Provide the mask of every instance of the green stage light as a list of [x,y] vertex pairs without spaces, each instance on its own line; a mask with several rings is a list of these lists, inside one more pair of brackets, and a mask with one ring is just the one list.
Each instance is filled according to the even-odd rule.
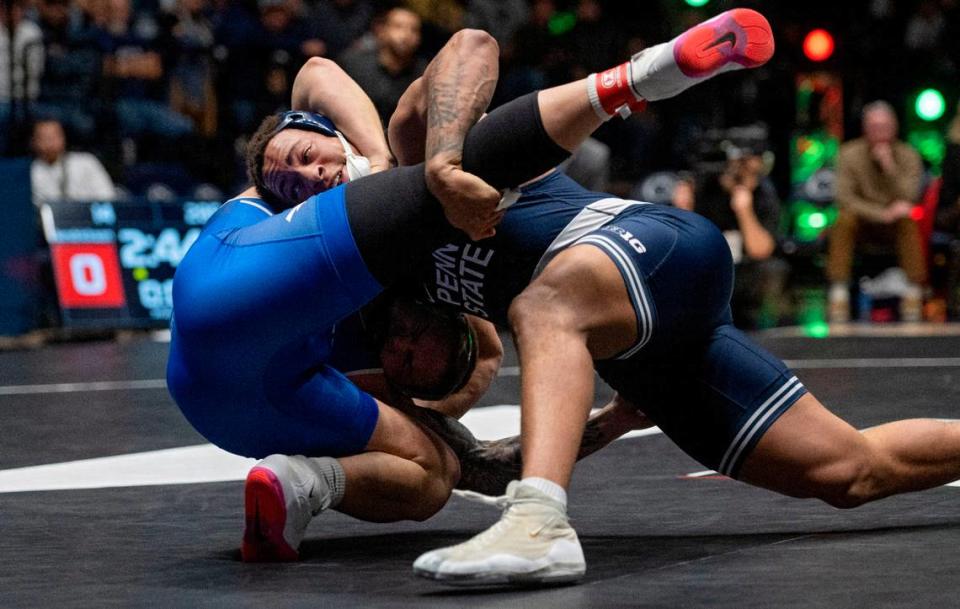
[[827,227],[827,218],[826,214],[818,211],[810,214],[807,218],[807,223],[810,228],[817,229],[821,229]]
[[926,121],[935,121],[942,117],[945,111],[946,106],[944,98],[941,92],[931,87],[920,92],[917,97],[915,104],[915,111],[918,117]]
[[790,214],[794,219],[793,235],[797,240],[808,243],[813,242],[820,238],[824,230],[836,222],[836,207],[822,208],[804,200],[796,200],[791,205]]
[[710,0],[685,0],[685,2],[688,6],[695,7],[699,8],[704,6],[709,3]]
[[945,155],[946,148],[946,144],[944,136],[938,129],[915,129],[908,132],[907,141],[916,148],[922,157],[930,164],[932,172],[936,175],[939,175],[941,166]]
[[805,324],[803,327],[803,331],[806,336],[813,338],[825,338],[829,336],[829,324],[823,321],[815,321]]
[[555,12],[550,18],[547,25],[551,35],[558,36],[565,34],[574,28],[577,22],[577,17],[573,12],[565,11]]

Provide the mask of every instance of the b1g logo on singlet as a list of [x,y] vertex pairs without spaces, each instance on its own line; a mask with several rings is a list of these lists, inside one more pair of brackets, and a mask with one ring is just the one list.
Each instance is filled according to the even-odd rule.
[[637,253],[644,254],[647,250],[643,243],[630,232],[618,226],[612,225],[607,225],[601,230],[612,232],[616,234],[630,245]]
[[126,303],[117,250],[115,244],[105,243],[83,243],[81,244],[51,244],[51,252],[58,294],[62,307],[67,308],[122,308]]
[[454,306],[481,317],[488,317],[484,295],[486,272],[495,250],[482,248],[472,244],[448,244],[433,251],[434,275],[433,296],[438,302]]

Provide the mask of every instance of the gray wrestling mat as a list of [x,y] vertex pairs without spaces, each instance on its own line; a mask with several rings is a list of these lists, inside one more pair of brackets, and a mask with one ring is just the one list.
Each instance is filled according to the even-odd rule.
[[[242,476],[249,463],[211,449],[185,422],[162,386],[167,343],[143,337],[125,341],[48,346],[37,350],[0,352],[0,414],[3,430],[0,457],[0,607],[340,608],[345,607],[595,608],[614,607],[795,607],[799,608],[960,607],[960,487],[947,486],[842,512],[815,501],[790,499],[710,475],[658,433],[621,440],[580,464],[572,486],[570,514],[582,540],[588,563],[587,579],[579,586],[535,590],[447,589],[411,576],[411,563],[422,551],[460,541],[496,520],[496,510],[456,499],[427,523],[368,524],[331,512],[312,523],[298,564],[248,565],[238,561],[242,525]],[[890,334],[890,328],[838,331],[828,339],[808,339],[788,330],[761,336],[761,342],[796,368],[799,377],[829,407],[861,429],[891,419],[926,416],[960,420],[960,331],[941,325]],[[482,435],[516,431],[516,409],[489,407],[517,403],[516,359],[509,354],[503,375],[468,423]]]

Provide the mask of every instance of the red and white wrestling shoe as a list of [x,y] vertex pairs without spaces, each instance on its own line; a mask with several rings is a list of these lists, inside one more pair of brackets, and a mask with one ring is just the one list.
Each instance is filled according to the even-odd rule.
[[631,58],[631,80],[639,96],[650,101],[671,97],[701,81],[724,72],[763,65],[772,57],[775,49],[774,39],[769,23],[763,15],[750,9],[735,9],[723,13],[688,30],[671,41],[645,49]]
[[248,474],[245,484],[245,529],[241,549],[242,559],[246,562],[278,562],[299,560],[298,548],[312,518],[328,507],[337,499],[325,476],[317,473],[329,459],[310,459],[300,456],[271,455],[254,466]]
[[625,117],[636,111],[642,110],[647,101],[656,101],[672,97],[692,86],[723,72],[760,66],[771,58],[775,49],[774,38],[767,20],[758,12],[748,9],[735,9],[723,13],[688,30],[671,41],[650,47],[636,54],[627,62],[588,77],[588,93],[592,105],[603,120],[618,114]]

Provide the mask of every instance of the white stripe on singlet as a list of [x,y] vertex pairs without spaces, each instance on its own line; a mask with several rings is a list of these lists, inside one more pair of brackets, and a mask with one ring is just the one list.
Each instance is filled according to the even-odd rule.
[[785,383],[757,409],[739,431],[729,446],[720,463],[717,471],[724,475],[731,476],[734,468],[741,455],[747,446],[771,416],[798,392],[805,388],[794,375]]
[[650,204],[611,197],[595,201],[582,209],[554,239],[541,257],[533,273],[532,279],[538,276],[552,259],[564,249],[572,245],[582,237],[612,221],[618,214],[630,207],[637,205],[648,205]]
[[644,347],[652,339],[654,322],[652,312],[640,274],[630,257],[619,246],[615,241],[599,234],[587,236],[577,242],[592,244],[604,250],[620,268],[625,278],[625,284],[631,296],[632,301],[636,303],[635,310],[638,319],[637,342],[629,349],[615,358],[619,360],[627,359]]
[[229,200],[224,204],[234,201],[248,205],[258,209],[266,213],[271,216],[274,215],[270,209],[258,202],[254,199],[246,198],[237,198]]

